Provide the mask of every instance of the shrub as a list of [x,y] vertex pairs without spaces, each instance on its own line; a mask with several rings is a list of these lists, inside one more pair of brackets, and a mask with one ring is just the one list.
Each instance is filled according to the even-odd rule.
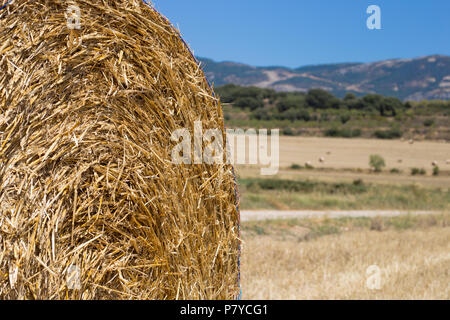
[[304,110],[291,108],[279,114],[279,118],[283,120],[289,120],[293,121],[298,120],[303,120],[307,122],[310,121],[311,117],[308,111]]
[[248,108],[251,110],[255,110],[259,108],[262,108],[264,105],[262,101],[256,98],[250,97],[241,97],[237,99],[236,100],[234,103],[235,106],[244,109],[244,108]]
[[369,160],[369,164],[372,169],[376,172],[381,172],[384,167],[386,166],[384,158],[379,155],[371,155]]
[[339,129],[335,128],[329,128],[331,129],[327,129],[324,133],[325,136],[330,137],[338,137],[339,135]]
[[440,172],[440,168],[438,166],[434,166],[433,169],[433,176],[438,176]]
[[328,113],[322,112],[320,115],[319,121],[322,122],[328,122],[330,121],[330,117]]
[[280,112],[282,112],[286,111],[290,109],[301,109],[306,107],[305,99],[303,96],[295,95],[288,95],[285,97],[281,98],[277,104],[277,107]]
[[283,135],[290,136],[294,136],[295,134],[293,130],[291,129],[293,128],[288,127],[286,128],[284,128],[283,131]]
[[434,119],[427,119],[423,122],[424,126],[428,127],[432,126],[435,122]]
[[325,130],[324,135],[328,137],[339,137],[350,138],[357,137],[361,136],[361,132],[362,133],[360,129],[343,129],[332,128]]
[[306,101],[309,106],[315,109],[318,109],[339,108],[340,101],[331,94],[328,92],[322,89],[310,89],[306,97]]
[[394,174],[398,174],[401,173],[401,170],[400,170],[396,168],[393,168],[389,171]]
[[426,174],[426,170],[422,168],[421,169],[417,168],[412,168],[411,171],[411,175],[424,175]]
[[348,114],[343,114],[341,115],[340,116],[340,120],[342,123],[343,124],[347,123],[351,118],[352,117]]
[[246,179],[240,183],[245,182],[249,189],[254,190],[272,190],[296,192],[308,193],[317,192],[322,192],[328,194],[358,194],[367,192],[367,186],[363,184],[343,183],[330,183],[306,180],[302,181],[275,179]]
[[374,136],[379,139],[392,139],[401,138],[403,134],[400,129],[391,129],[389,130],[379,130],[375,131]]
[[278,111],[275,107],[266,107],[264,108],[260,108],[253,111],[250,116],[252,119],[261,120],[271,120],[276,118],[279,116]]
[[305,165],[306,170],[307,169],[313,169],[315,168],[311,165],[307,163]]
[[302,166],[298,164],[293,164],[289,167],[291,168],[289,169],[298,170],[302,169]]
[[355,94],[351,93],[347,93],[344,98],[344,101],[355,100],[356,98]]

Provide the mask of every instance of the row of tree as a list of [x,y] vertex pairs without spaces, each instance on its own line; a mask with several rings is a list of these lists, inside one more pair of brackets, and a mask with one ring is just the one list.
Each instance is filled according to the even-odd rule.
[[231,103],[234,107],[251,110],[253,118],[264,120],[277,119],[281,119],[302,120],[309,121],[311,117],[309,110],[317,111],[326,109],[353,110],[363,110],[373,112],[386,117],[396,116],[398,111],[411,108],[411,104],[408,102],[404,103],[395,97],[387,97],[376,94],[369,94],[362,97],[357,97],[353,94],[349,93],[342,99],[337,98],[333,94],[321,89],[314,89],[310,90],[306,93],[294,92],[277,92],[271,89],[265,89],[254,87],[243,87],[230,84],[215,89],[220,98],[223,103]]

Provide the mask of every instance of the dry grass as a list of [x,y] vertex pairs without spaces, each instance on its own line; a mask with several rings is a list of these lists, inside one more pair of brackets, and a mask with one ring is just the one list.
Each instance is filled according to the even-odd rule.
[[[398,218],[363,220],[335,220],[335,222],[314,220],[303,222],[261,222],[244,225],[244,245],[242,265],[242,281],[243,299],[450,299],[450,214],[436,217]],[[381,271],[381,290],[369,290],[366,285],[367,278],[366,271],[370,265],[377,265]]]
[[[409,144],[408,141],[394,140],[360,139],[330,138],[283,137],[280,137],[280,166],[289,166],[293,163],[298,163],[303,165],[306,161],[312,161],[315,167],[350,168],[369,168],[369,156],[372,154],[378,154],[385,158],[386,162],[387,168],[392,168],[407,169],[412,167],[425,168],[431,168],[432,161],[436,160],[441,165],[443,170],[446,167],[445,160],[450,158],[450,144],[443,142],[436,142],[426,141]],[[320,164],[318,160],[321,157],[325,157],[325,163]],[[402,159],[402,164],[397,161]],[[328,156],[327,152],[332,152]]]
[[[322,168],[311,170],[294,170],[285,168],[281,168],[275,177],[282,179],[291,179],[296,180],[307,179],[326,182],[345,182],[350,183],[355,180],[360,179],[368,183],[383,185],[415,185],[430,188],[450,188],[450,175],[448,170],[444,173],[438,176],[432,176],[430,168],[427,175],[420,175],[412,176],[409,170],[405,170],[398,174],[391,173],[387,171],[375,174],[364,170],[352,169],[348,170],[344,169]],[[241,166],[238,171],[241,178],[246,178],[261,177],[259,168],[247,166]]]
[[[450,187],[450,165],[446,164],[446,160],[450,158],[450,143],[425,141],[409,144],[408,141],[394,140],[359,139],[298,137],[289,137],[281,136],[280,141],[280,170],[277,177],[284,178],[296,177],[316,179],[324,181],[350,181],[360,178],[364,181],[385,184],[410,184],[415,183],[432,187]],[[382,174],[369,174],[369,158],[371,154],[380,154],[386,161],[386,168]],[[252,166],[238,166],[240,177],[253,177],[261,175],[259,169]],[[317,170],[284,170],[294,164],[303,165],[309,160]],[[410,169],[414,167],[425,168],[429,173],[425,176],[410,176]],[[433,161],[437,161],[443,175],[436,177],[431,176]],[[401,174],[392,174],[388,172],[393,168],[401,170]],[[326,158],[324,163],[319,162],[320,157]]]
[[322,182],[314,180],[253,178],[247,179],[239,178],[241,197],[241,209],[246,210],[272,209],[280,210],[381,210],[450,210],[450,192],[448,188],[425,188],[413,185],[368,184],[364,182],[359,183],[358,181],[349,183],[337,182]]
[[[59,0],[17,0],[0,13],[0,299],[230,299],[238,294],[238,252],[237,215],[234,178],[231,165],[174,165],[170,154],[175,143],[169,139],[173,131],[180,128],[193,129],[194,121],[201,120],[205,128],[224,128],[221,109],[200,68],[176,30],[160,15],[141,0],[79,0],[75,2]],[[67,26],[66,10],[71,3],[81,8],[81,30],[70,30]],[[71,290],[66,284],[66,273],[73,265],[80,269],[81,290]]]

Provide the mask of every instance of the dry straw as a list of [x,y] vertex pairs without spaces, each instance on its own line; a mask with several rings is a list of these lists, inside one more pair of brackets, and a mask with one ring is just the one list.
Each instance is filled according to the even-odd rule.
[[[202,71],[177,33],[165,19],[140,0],[78,0],[74,2],[59,0],[17,0],[0,12],[0,299],[232,299],[238,295],[238,216],[232,167],[227,165],[175,165],[171,163],[171,151],[175,143],[170,141],[170,134],[177,128],[193,128],[194,121],[202,121],[205,128],[224,128],[220,106],[208,85]],[[67,25],[67,6],[75,3],[81,10],[81,30],[70,30]],[[68,276],[68,271],[79,273],[79,282]]]

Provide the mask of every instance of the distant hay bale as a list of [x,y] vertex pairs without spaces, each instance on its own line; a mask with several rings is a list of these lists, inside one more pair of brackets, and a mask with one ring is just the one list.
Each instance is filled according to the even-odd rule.
[[[170,138],[173,131],[180,128],[193,129],[195,121],[202,121],[204,128],[218,128],[225,134],[221,108],[196,61],[174,28],[160,15],[141,0],[78,0],[74,3],[61,0],[16,0],[0,13],[0,299],[232,299],[238,296],[239,225],[234,173],[231,165],[213,164],[177,165],[172,163],[171,152],[175,144]],[[81,29],[69,29],[67,25],[67,6],[77,4],[81,13]]]

